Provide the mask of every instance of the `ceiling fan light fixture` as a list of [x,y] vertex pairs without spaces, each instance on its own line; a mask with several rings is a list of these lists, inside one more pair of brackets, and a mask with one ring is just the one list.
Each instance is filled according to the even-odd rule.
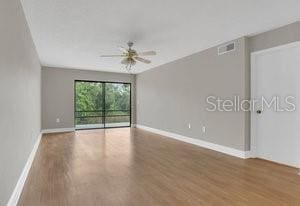
[[129,73],[133,72],[132,71],[132,66],[136,64],[136,62],[134,61],[129,61],[128,64],[125,65],[125,70]]

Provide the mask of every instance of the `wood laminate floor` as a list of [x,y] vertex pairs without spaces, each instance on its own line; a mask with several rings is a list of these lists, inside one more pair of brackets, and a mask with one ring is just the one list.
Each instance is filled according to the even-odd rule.
[[300,177],[297,169],[280,165],[257,159],[251,159],[245,160],[233,157],[137,129],[123,128],[116,129],[81,131],[70,133],[52,134],[44,135],[35,158],[18,205],[23,206],[59,206],[63,205],[76,206],[87,206],[91,205],[108,206],[157,206],[214,205],[218,206],[227,205],[251,205],[255,206],[280,205],[300,205]]

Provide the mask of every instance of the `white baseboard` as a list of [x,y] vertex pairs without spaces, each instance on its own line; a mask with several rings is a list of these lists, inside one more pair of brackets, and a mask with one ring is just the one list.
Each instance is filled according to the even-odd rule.
[[20,176],[13,192],[7,204],[7,206],[16,206],[18,202],[19,198],[21,194],[26,180],[32,164],[37,150],[42,136],[42,133],[40,133],[29,156],[26,163]]
[[245,151],[245,159],[251,158],[255,158],[256,157],[253,153],[252,151]]
[[228,147],[216,144],[201,140],[188,137],[174,133],[169,132],[153,128],[137,124],[136,127],[142,129],[158,134],[168,137],[185,142],[216,151],[227,154],[233,156],[241,158],[246,159],[251,157],[250,151],[243,151]]
[[75,128],[57,128],[53,129],[48,129],[42,130],[42,134],[52,133],[56,133],[69,132],[74,132],[75,130]]

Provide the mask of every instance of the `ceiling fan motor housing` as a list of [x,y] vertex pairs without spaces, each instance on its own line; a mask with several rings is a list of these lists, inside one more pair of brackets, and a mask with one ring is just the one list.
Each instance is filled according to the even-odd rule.
[[130,49],[133,45],[133,42],[129,41],[127,44],[129,47]]

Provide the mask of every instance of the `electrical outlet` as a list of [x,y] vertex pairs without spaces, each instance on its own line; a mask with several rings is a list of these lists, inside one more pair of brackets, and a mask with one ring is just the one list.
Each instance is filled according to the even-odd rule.
[[60,123],[60,119],[58,117],[56,120],[56,123]]
[[188,128],[191,129],[191,125],[192,124],[188,123]]
[[206,127],[204,126],[202,126],[202,132],[205,133],[206,133]]

